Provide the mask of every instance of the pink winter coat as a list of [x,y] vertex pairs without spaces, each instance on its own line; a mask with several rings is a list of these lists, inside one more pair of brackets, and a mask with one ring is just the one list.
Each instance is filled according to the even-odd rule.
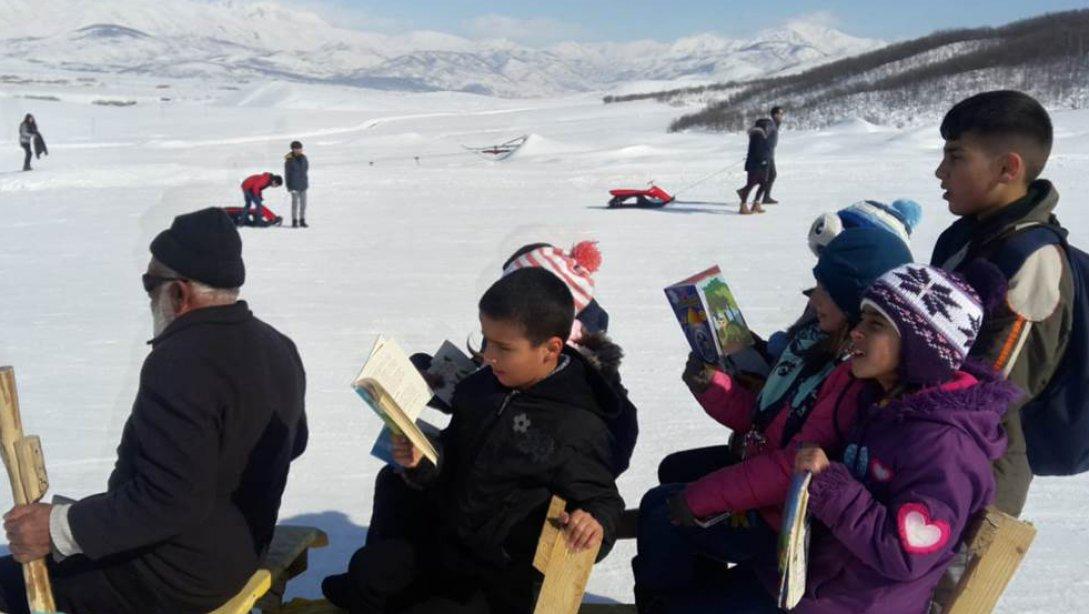
[[[852,377],[849,362],[836,367],[823,383],[809,415],[799,432],[782,447],[782,439],[790,409],[789,405],[781,409],[764,432],[766,441],[762,446],[746,440],[745,460],[715,471],[688,485],[683,494],[695,517],[708,517],[728,512],[739,512],[756,509],[770,526],[778,532],[782,518],[782,507],[792,479],[795,453],[802,443],[812,443],[824,449],[833,458],[839,454],[861,404],[860,395],[870,384]],[[751,429],[757,405],[756,394],[737,383],[727,374],[717,371],[708,390],[697,396],[697,400],[711,417],[738,433],[746,433]]]

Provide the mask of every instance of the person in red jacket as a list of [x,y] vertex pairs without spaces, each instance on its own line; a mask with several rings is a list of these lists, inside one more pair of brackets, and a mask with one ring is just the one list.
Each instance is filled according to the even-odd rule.
[[[249,176],[240,184],[244,195],[244,204],[236,223],[242,225],[252,216],[255,220],[259,216],[263,202],[263,190],[269,187],[278,187],[284,182],[280,176],[269,172]],[[253,206],[253,214],[249,213],[251,205]]]

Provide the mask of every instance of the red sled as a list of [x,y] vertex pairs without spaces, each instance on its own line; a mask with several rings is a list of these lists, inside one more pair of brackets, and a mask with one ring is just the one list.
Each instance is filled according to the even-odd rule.
[[283,220],[281,216],[277,216],[268,208],[262,205],[256,205],[261,214],[259,218],[255,217],[252,212],[244,219],[239,219],[242,212],[242,207],[234,206],[222,208],[233,219],[238,226],[253,226],[260,227],[277,226],[281,225]]
[[639,208],[658,208],[663,207],[673,201],[674,197],[661,188],[652,184],[649,189],[615,189],[609,191],[613,198],[608,203],[608,208],[620,208],[624,207]]

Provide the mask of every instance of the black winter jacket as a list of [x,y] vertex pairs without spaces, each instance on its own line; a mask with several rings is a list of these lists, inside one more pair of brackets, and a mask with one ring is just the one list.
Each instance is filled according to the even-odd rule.
[[254,571],[271,541],[291,461],[306,449],[307,429],[304,408],[305,376],[300,358],[292,341],[252,315],[244,301],[232,305],[199,309],[181,316],[151,343],[153,348],[143,365],[136,400],[123,432],[116,464],[106,492],[85,498],[69,508],[68,517],[74,539],[87,557],[97,561],[109,557],[130,561],[162,603],[159,611],[176,613],[214,609],[239,590]]
[[497,569],[530,564],[549,501],[553,493],[567,499],[570,510],[582,509],[592,514],[603,526],[605,535],[599,558],[605,556],[615,540],[615,528],[624,504],[616,488],[613,465],[614,441],[606,422],[618,411],[619,396],[610,385],[597,386],[589,375],[594,368],[577,352],[565,348],[563,363],[553,374],[524,392],[503,387],[487,366],[464,380],[456,387],[451,424],[441,433],[439,468],[425,461],[422,467],[409,473],[409,480],[427,488],[436,508],[442,511],[444,565],[465,571]]
[[773,157],[774,146],[772,140],[777,138],[774,122],[769,119],[759,119],[749,133],[749,142],[745,165],[745,171],[750,172],[755,172],[767,169]]
[[284,174],[285,187],[289,191],[304,191],[308,189],[308,158],[303,154],[296,155],[292,153],[288,153],[285,157]]

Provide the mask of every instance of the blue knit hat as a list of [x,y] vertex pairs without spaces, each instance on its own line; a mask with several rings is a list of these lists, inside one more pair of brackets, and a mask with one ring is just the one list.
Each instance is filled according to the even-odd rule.
[[878,228],[894,234],[907,244],[914,229],[921,222],[922,212],[921,206],[913,200],[899,199],[888,205],[877,201],[869,200],[857,202],[835,213],[825,213],[818,217],[811,226],[808,237],[809,248],[818,257],[822,249],[833,239],[846,228]]
[[912,256],[906,244],[895,235],[887,231],[874,228],[848,228],[835,237],[821,252],[817,265],[813,269],[814,277],[827,291],[840,310],[844,312],[852,323],[860,320],[860,305],[863,293],[880,276],[898,266],[912,262]]

